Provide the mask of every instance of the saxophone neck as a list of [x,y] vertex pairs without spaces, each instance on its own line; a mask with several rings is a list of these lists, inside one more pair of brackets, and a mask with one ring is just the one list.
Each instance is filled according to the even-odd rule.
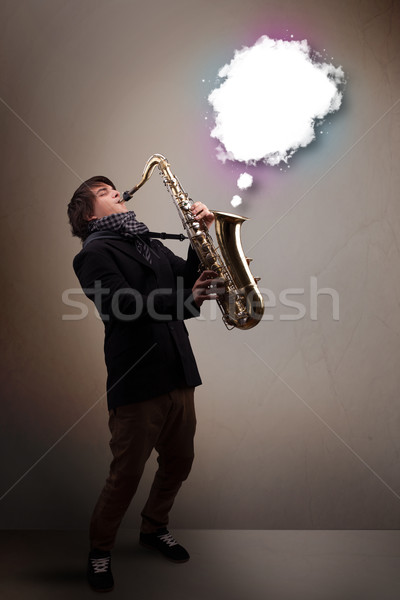
[[168,168],[169,164],[167,160],[163,155],[159,154],[153,154],[148,160],[145,165],[142,176],[141,180],[134,187],[129,190],[124,192],[121,201],[129,201],[132,197],[136,191],[142,187],[151,176],[154,170],[158,166],[162,170]]

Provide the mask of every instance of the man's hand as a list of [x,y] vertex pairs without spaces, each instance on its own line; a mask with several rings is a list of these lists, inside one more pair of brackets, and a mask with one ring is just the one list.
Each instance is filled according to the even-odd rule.
[[200,202],[196,202],[192,205],[191,210],[197,221],[202,221],[208,230],[210,228],[215,219],[213,214],[207,207],[207,206]]
[[218,277],[218,276],[213,270],[204,270],[193,286],[192,291],[194,300],[198,307],[202,306],[203,301],[208,300],[216,299],[226,291],[224,279]]

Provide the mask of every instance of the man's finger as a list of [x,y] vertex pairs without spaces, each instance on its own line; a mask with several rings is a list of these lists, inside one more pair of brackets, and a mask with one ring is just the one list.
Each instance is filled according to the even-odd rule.
[[201,274],[199,278],[199,281],[200,279],[203,283],[206,279],[214,279],[218,277],[218,274],[211,270],[204,270]]

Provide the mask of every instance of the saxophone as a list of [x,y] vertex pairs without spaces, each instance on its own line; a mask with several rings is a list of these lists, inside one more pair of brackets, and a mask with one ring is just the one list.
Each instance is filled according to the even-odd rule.
[[218,249],[214,245],[213,240],[206,227],[196,221],[190,209],[194,202],[183,189],[179,181],[171,171],[170,166],[166,158],[160,154],[154,154],[147,160],[140,182],[129,191],[124,192],[122,200],[127,201],[131,199],[133,195],[151,176],[157,166],[168,190],[177,208],[183,225],[193,248],[196,252],[201,264],[201,269],[211,269],[225,281],[225,293],[219,296],[217,302],[222,313],[223,322],[228,329],[238,328],[244,330],[249,329],[258,324],[262,317],[264,310],[263,298],[257,286],[259,279],[252,276],[249,267],[250,259],[245,257],[240,240],[240,231],[242,223],[248,218],[218,211],[212,211],[215,217],[215,227]]

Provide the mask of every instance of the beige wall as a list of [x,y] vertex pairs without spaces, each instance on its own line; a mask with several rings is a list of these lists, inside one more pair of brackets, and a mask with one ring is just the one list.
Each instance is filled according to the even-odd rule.
[[[220,319],[205,309],[205,319],[188,323],[204,384],[197,392],[198,423],[197,456],[193,471],[177,502],[172,523],[179,528],[398,528],[400,524],[399,437],[400,290],[399,277],[400,216],[398,195],[399,97],[399,4],[388,0],[246,0],[177,0],[142,3],[125,0],[2,0],[2,54],[0,114],[3,146],[1,223],[2,289],[2,493],[0,527],[84,528],[107,470],[109,456],[101,325],[89,305],[89,317],[80,321],[62,320],[62,314],[76,312],[62,303],[63,290],[79,286],[70,264],[81,245],[69,235],[65,205],[81,179],[104,172],[123,190],[137,183],[148,155],[163,152],[190,195],[217,209],[230,211],[230,198],[237,193],[235,168],[218,162],[209,136],[206,99],[219,69],[239,47],[253,43],[261,33],[276,34],[289,28],[320,50],[326,48],[336,66],[342,65],[348,78],[343,109],[331,119],[330,133],[297,155],[286,172],[261,167],[241,209],[251,220],[243,226],[243,245],[254,260],[254,272],[277,298],[285,288],[305,288],[304,297],[290,296],[307,307],[302,320],[282,320],[282,315],[297,312],[279,304],[267,311],[270,318],[250,332],[226,331]],[[180,231],[179,220],[159,179],[155,175],[135,199],[137,215],[154,229]],[[319,295],[317,320],[310,319],[310,280],[316,276],[318,288],[334,288],[339,296],[339,320],[333,320],[331,297]],[[153,458],[124,524],[136,527],[154,465]],[[170,246],[184,254],[183,245]]]

